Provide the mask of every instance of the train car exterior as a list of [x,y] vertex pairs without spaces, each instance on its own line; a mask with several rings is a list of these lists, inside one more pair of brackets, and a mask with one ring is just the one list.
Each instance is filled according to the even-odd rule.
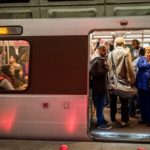
[[87,41],[88,37],[84,35],[76,34],[73,29],[68,26],[66,29],[61,27],[65,22],[61,20],[48,21],[44,20],[35,20],[35,23],[30,20],[27,20],[21,25],[19,20],[15,20],[9,23],[4,21],[1,25],[7,23],[12,26],[18,24],[20,24],[23,28],[23,34],[20,36],[1,36],[1,40],[12,42],[11,39],[27,41],[30,46],[29,54],[31,56],[29,64],[30,67],[29,72],[29,77],[32,83],[29,83],[27,88],[23,92],[19,90],[11,91],[1,95],[1,124],[1,137],[19,137],[38,138],[71,139],[83,139],[87,138],[86,132],[87,118],[87,74],[88,48]]
[[[93,139],[110,141],[108,140],[135,141],[150,141],[149,134],[143,135],[146,138],[141,139],[136,133],[129,136],[125,133],[113,133],[111,134],[103,132],[91,134],[89,127],[90,114],[89,113],[90,106],[89,105],[89,75],[88,77],[89,68],[88,64],[89,60],[89,34],[94,30],[107,31],[112,30],[149,29],[150,26],[149,17],[120,17],[116,18],[97,18],[55,19],[25,19],[1,20],[0,25],[0,40],[4,49],[5,47],[4,43],[17,43],[15,52],[19,53],[17,48],[21,45],[25,47],[28,46],[29,59],[28,74],[28,82],[26,88],[21,89],[17,88],[14,90],[0,91],[0,138],[44,139],[59,140],[83,140],[87,141]],[[9,27],[15,27],[16,30],[9,30]],[[100,137],[96,138],[100,133]],[[17,30],[19,33],[17,36]]]

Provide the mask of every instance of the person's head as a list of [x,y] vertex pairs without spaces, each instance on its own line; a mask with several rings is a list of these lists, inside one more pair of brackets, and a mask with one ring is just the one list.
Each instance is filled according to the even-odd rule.
[[105,45],[101,45],[97,48],[99,53],[102,57],[105,57],[107,54],[107,50]]
[[14,54],[16,55],[11,55],[10,59],[10,63],[14,63],[14,62],[18,63],[19,59],[18,55]]
[[145,51],[145,55],[150,62],[150,46],[146,48]]
[[110,49],[110,47],[109,49],[110,45],[109,41],[105,41],[104,44],[106,47],[107,51]]
[[125,45],[125,41],[123,37],[117,37],[114,42],[116,46],[124,46]]
[[11,77],[10,66],[11,65],[3,65],[1,68],[1,72],[9,77]]
[[132,40],[132,45],[134,49],[138,49],[140,45],[140,43],[137,39],[133,39],[135,40]]

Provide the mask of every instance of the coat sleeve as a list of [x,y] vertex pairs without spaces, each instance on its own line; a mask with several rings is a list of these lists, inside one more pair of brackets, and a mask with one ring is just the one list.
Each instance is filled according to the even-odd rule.
[[150,69],[150,64],[148,62],[147,64],[146,57],[140,57],[137,63],[137,66],[138,68],[143,70]]
[[104,77],[108,70],[108,69],[105,65],[101,59],[99,59],[93,63],[91,70],[92,74],[94,78],[99,78]]
[[2,82],[1,80],[1,87],[2,87],[6,90],[14,90],[14,89],[10,82],[6,79],[5,78]]
[[133,68],[132,61],[131,53],[132,52],[128,51],[126,56],[125,63],[126,64],[127,72],[128,79],[131,83],[132,84],[136,83],[135,82],[135,76]]

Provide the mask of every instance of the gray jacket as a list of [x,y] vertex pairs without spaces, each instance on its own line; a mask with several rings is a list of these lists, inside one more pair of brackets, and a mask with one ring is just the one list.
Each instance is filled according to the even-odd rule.
[[128,82],[132,84],[136,83],[135,82],[135,77],[133,69],[132,62],[131,54],[130,50],[120,46],[118,46],[111,52],[110,52],[108,56],[109,72],[109,77],[111,81],[112,78],[114,73],[113,71],[112,64],[111,53],[113,54],[114,63],[116,68],[116,74],[118,79],[124,80],[124,82]]
[[8,79],[3,79],[0,83],[0,88],[3,88],[5,90],[14,90],[13,86],[12,85]]

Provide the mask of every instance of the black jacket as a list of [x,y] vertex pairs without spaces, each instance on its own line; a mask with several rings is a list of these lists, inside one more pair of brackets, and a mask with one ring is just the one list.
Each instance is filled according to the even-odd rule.
[[90,76],[92,79],[92,84],[93,94],[97,94],[101,92],[106,92],[107,84],[107,79],[108,65],[105,64],[106,61],[107,60],[102,57],[97,57],[93,59],[90,63],[91,67],[90,65]]

